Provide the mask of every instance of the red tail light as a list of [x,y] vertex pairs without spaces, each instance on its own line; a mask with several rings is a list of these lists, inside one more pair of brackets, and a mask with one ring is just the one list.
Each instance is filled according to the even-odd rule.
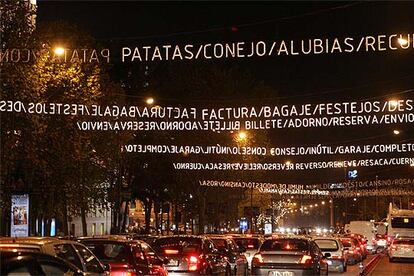
[[387,237],[387,241],[390,242],[391,241],[391,237]]
[[300,261],[301,264],[311,264],[312,262],[312,257],[308,255],[303,255]]
[[248,248],[254,248],[254,245],[248,245]]
[[349,250],[348,253],[350,254],[354,254],[354,251],[353,250]]
[[188,263],[189,271],[196,271],[198,270],[199,258],[196,256],[190,256],[188,259]]
[[255,254],[252,260],[252,265],[258,264],[262,264],[264,262],[263,259],[262,255],[260,253],[256,253],[258,254]]

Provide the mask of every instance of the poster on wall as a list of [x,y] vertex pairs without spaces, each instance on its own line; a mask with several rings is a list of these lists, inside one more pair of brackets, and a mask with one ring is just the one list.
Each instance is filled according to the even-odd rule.
[[12,195],[11,198],[11,233],[10,231],[12,237],[27,237],[29,234],[28,220],[29,220],[29,194],[22,194],[20,195]]

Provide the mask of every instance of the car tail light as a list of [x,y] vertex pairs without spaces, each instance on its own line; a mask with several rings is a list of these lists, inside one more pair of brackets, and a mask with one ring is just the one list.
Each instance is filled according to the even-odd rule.
[[353,250],[349,250],[348,253],[350,254],[354,254],[354,251]]
[[332,259],[340,260],[343,259],[343,256],[331,256]]
[[198,270],[199,258],[196,256],[190,256],[188,259],[188,263],[189,271],[196,271]]
[[391,248],[391,250],[396,250],[397,248],[397,246],[396,245],[392,245]]
[[388,236],[387,239],[388,243],[389,242],[391,241],[391,237]]
[[312,257],[308,255],[303,255],[300,261],[301,264],[310,264],[312,261]]
[[165,252],[165,254],[169,255],[173,254],[177,254],[180,252],[178,250],[168,249],[167,249],[163,252]]
[[363,250],[364,249],[364,245],[360,245],[361,250]]
[[111,271],[110,274],[112,276],[136,276],[136,273],[134,269],[128,269],[124,271]]
[[248,247],[249,248],[254,248],[254,245],[249,244]]
[[258,254],[255,254],[252,260],[252,265],[262,264],[264,262],[263,259],[262,255],[260,253],[256,253]]

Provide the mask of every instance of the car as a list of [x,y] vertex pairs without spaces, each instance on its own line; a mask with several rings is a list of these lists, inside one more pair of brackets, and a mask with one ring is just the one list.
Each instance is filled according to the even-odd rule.
[[360,249],[359,249],[363,259],[366,259],[369,250],[367,248],[367,239],[362,235],[361,234],[349,233],[350,234],[345,234],[344,237],[347,237],[356,240]]
[[116,274],[119,275],[155,275],[164,276],[168,275],[167,271],[162,260],[148,244],[142,241],[122,238],[116,236],[114,237],[107,236],[103,237],[82,238],[78,240],[91,250],[105,265],[109,266],[112,275]]
[[387,249],[388,240],[387,235],[383,234],[376,234],[375,238],[376,248],[376,253],[380,253],[385,250]]
[[153,242],[153,247],[157,254],[166,260],[166,267],[168,271],[175,276],[194,275],[230,275],[227,264],[228,264],[224,257],[219,253],[212,240],[205,236],[181,235],[176,236],[160,237]]
[[0,248],[5,249],[18,249],[35,252],[39,252],[53,256],[59,257],[71,263],[87,274],[105,274],[107,270],[108,270],[90,250],[82,244],[72,240],[66,240],[50,237],[28,237],[24,238],[0,238]]
[[279,275],[290,276],[319,275],[328,275],[328,266],[326,258],[331,256],[328,252],[325,257],[322,252],[314,241],[308,237],[294,236],[280,236],[266,239],[260,247],[258,251],[254,256],[252,262],[252,267],[251,271],[252,275],[273,276]]
[[327,262],[328,264],[328,268],[330,271],[347,272],[347,261],[348,257],[343,245],[341,241],[338,238],[320,237],[314,239],[315,242],[321,250],[323,254],[330,253],[331,256],[329,257]]
[[242,246],[238,246],[235,241],[231,238],[227,236],[212,236],[210,237],[218,251],[223,256],[227,259],[229,267],[226,270],[230,269],[232,275],[247,275],[248,271],[248,264],[246,256],[243,253],[247,250]]
[[262,242],[262,238],[256,237],[249,235],[245,235],[247,236],[243,236],[235,237],[233,238],[239,247],[244,247],[246,251],[245,250],[244,254],[248,262],[248,268],[251,269],[251,264],[253,257],[253,256],[258,250]]
[[22,249],[18,249],[1,249],[0,252],[1,260],[0,271],[0,275],[37,275],[35,276],[44,275],[72,275],[77,276],[86,275],[81,270],[72,264],[60,258],[38,252]]
[[359,245],[357,241],[357,240],[350,238],[340,238],[340,240],[344,248],[344,250],[347,255],[347,264],[348,264],[352,265],[362,261],[362,256]]
[[414,238],[395,238],[392,243],[389,249],[389,261],[393,263],[396,259],[401,260],[414,259]]

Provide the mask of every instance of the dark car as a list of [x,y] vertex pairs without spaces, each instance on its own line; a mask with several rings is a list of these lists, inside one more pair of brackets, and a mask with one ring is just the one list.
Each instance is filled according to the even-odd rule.
[[248,267],[248,263],[245,255],[243,253],[247,250],[242,246],[238,246],[233,239],[225,236],[211,236],[212,241],[219,252],[222,256],[226,257],[229,266],[227,270],[231,269],[230,270],[231,274],[238,275],[247,275]]
[[160,257],[165,258],[167,270],[176,276],[187,275],[197,275],[201,274],[206,275],[226,275],[227,262],[223,256],[219,253],[211,239],[206,237],[186,235],[180,235],[182,236],[161,237],[153,242],[153,247],[154,249]]
[[16,249],[28,251],[39,252],[64,259],[77,267],[87,274],[100,275],[107,273],[103,265],[94,255],[89,249],[82,244],[72,240],[66,240],[49,237],[25,237],[23,238],[0,238],[0,248],[12,250]]
[[82,271],[75,266],[57,257],[37,252],[14,249],[12,250],[1,250],[0,253],[1,258],[0,275],[42,275],[84,275]]
[[[255,254],[252,261],[252,275],[274,276],[278,275],[291,276],[314,275],[328,275],[328,265],[325,257],[315,242],[308,238],[302,237],[276,237],[274,238],[266,239],[260,247],[258,253]],[[328,253],[326,257],[330,257]]]
[[138,275],[155,275],[166,276],[167,272],[162,261],[157,255],[151,247],[146,243],[142,241],[119,238],[104,237],[102,238],[81,238],[79,241],[88,247],[97,257],[100,261],[109,267],[111,274],[120,274],[124,273],[131,276]]

